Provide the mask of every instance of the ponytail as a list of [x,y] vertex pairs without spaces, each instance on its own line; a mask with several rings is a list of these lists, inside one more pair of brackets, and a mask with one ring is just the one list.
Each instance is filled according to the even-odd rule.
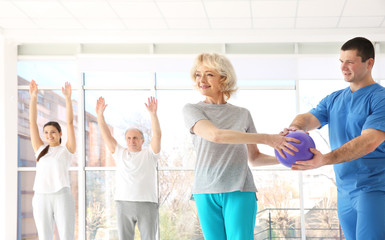
[[47,145],[40,153],[38,156],[36,161],[39,162],[39,159],[47,154],[49,149],[49,145]]

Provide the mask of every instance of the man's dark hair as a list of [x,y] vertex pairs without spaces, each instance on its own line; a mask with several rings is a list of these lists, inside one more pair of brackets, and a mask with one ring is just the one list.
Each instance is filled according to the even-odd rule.
[[366,61],[370,58],[375,58],[375,51],[372,42],[365,38],[361,37],[356,37],[346,42],[341,48],[342,51],[353,50],[357,50],[357,56],[359,56],[362,58],[362,62]]

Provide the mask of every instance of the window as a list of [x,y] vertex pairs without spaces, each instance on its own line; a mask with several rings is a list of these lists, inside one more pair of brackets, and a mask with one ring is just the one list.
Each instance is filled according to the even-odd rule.
[[[151,136],[150,120],[144,104],[149,96],[156,96],[159,101],[158,115],[162,129],[162,150],[158,165],[158,180],[160,223],[160,239],[190,239],[202,237],[194,201],[190,199],[194,175],[195,157],[190,135],[184,124],[182,109],[186,103],[193,103],[203,100],[202,96],[194,88],[187,69],[145,71],[139,72],[132,69],[104,69],[88,71],[78,67],[78,61],[29,61],[19,62],[19,180],[19,239],[38,239],[33,220],[31,201],[33,194],[32,190],[35,172],[35,160],[29,137],[29,124],[28,120],[29,102],[28,84],[31,79],[36,80],[40,87],[38,103],[38,125],[42,126],[49,118],[59,121],[65,131],[65,105],[60,89],[65,80],[73,85],[73,103],[78,149],[74,156],[70,173],[73,196],[76,200],[76,239],[117,239],[114,193],[115,189],[115,163],[110,152],[102,140],[96,119],[95,102],[100,96],[104,97],[108,105],[104,114],[107,124],[119,144],[125,146],[124,133],[128,127],[138,127],[143,130],[147,145]],[[331,168],[325,168],[300,174],[280,165],[251,169],[258,189],[258,210],[255,239],[263,239],[268,236],[283,237],[301,237],[301,231],[306,231],[306,237],[337,237],[339,233],[334,202],[335,196],[334,174]],[[255,73],[247,73],[247,68],[243,67],[239,85],[240,90],[230,99],[229,103],[247,108],[251,112],[257,131],[261,133],[277,133],[288,126],[297,113],[307,111],[334,89],[339,89],[342,84],[333,80],[295,80],[295,71],[306,72],[301,68],[294,68],[293,58],[283,58],[282,63],[290,63],[284,73],[290,73],[288,78],[274,72],[275,79],[254,79]],[[312,136],[323,151],[328,151],[327,131],[313,131]],[[260,150],[264,153],[273,155],[274,151],[269,147],[261,145]],[[322,215],[330,216],[330,223],[314,221]],[[270,70],[261,68],[262,76],[268,76]],[[319,192],[314,188],[315,184],[324,186]],[[257,56],[255,62],[263,62],[263,58]],[[301,229],[303,215],[306,229]],[[236,66],[243,66],[238,58]],[[247,59],[248,67],[253,61]],[[301,200],[305,208],[301,210]],[[84,214],[77,213],[84,210]]]
[[[28,86],[31,79],[31,74],[40,77],[37,81],[39,89],[37,102],[38,116],[38,125],[41,139],[44,140],[42,126],[49,121],[57,121],[61,125],[63,134],[62,142],[66,143],[66,124],[65,111],[61,110],[65,107],[65,102],[61,90],[61,86],[66,81],[72,82],[72,86],[77,79],[65,78],[63,75],[70,77],[76,76],[76,64],[67,62],[62,63],[58,62],[47,62],[21,61],[18,66],[19,70],[18,82],[20,87],[18,94],[18,99],[19,105],[23,105],[24,111],[19,111],[18,122],[18,130],[19,148],[18,161],[19,171],[18,176],[19,180],[18,197],[19,214],[18,215],[18,239],[37,239],[37,234],[32,211],[33,183],[34,183],[36,162],[30,139],[29,124],[29,99]],[[73,196],[75,200],[76,214],[76,238],[78,238],[78,179],[78,173],[76,168],[78,161],[78,157],[75,153],[72,158],[72,165],[70,173],[71,188]],[[73,86],[72,97],[72,102],[74,110],[74,118],[75,134],[77,134],[78,119],[76,110],[77,106],[78,93]],[[53,81],[48,81],[48,78],[58,80],[57,82]],[[52,76],[56,76],[61,73],[60,77],[56,78]],[[59,237],[56,232],[56,238]],[[51,77],[48,73],[53,74]],[[57,79],[63,80],[62,82]]]
[[[332,166],[325,166],[315,170],[303,172],[303,182],[304,204],[306,211],[306,232],[308,237],[320,237],[327,236],[336,238],[340,236],[342,232],[339,225],[338,218],[336,210],[337,206],[337,195],[334,171]],[[319,101],[328,95],[337,90],[350,86],[341,79],[339,80],[304,80],[298,81],[301,87],[299,92],[300,96],[300,106],[301,112],[306,112],[315,107]],[[328,126],[309,132],[316,144],[317,149],[324,153],[330,152],[328,128]]]

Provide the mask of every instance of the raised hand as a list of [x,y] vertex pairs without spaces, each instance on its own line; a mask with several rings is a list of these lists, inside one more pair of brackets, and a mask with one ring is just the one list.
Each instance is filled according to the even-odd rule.
[[97,101],[96,107],[96,111],[97,115],[102,114],[103,116],[104,111],[107,106],[105,103],[105,99],[103,97],[99,97],[99,99]]
[[145,102],[145,105],[150,115],[151,121],[151,123],[152,135],[150,144],[152,149],[155,154],[159,153],[161,149],[161,130],[157,113],[158,102],[156,98],[154,97],[149,97],[148,99],[148,103],[146,104]]
[[157,110],[158,103],[157,99],[154,98],[156,97],[149,97],[148,99],[148,103],[146,104],[145,102],[145,105],[147,109],[150,113],[152,113],[156,114]]
[[31,97],[37,97],[38,89],[36,82],[33,79],[30,83],[29,88],[29,93]]
[[63,88],[62,86],[62,91],[63,95],[67,98],[71,98],[71,92],[72,92],[70,83],[69,82],[65,82],[65,84]]

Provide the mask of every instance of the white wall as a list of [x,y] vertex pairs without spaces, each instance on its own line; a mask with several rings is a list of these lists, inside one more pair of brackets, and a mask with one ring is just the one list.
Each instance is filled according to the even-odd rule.
[[5,39],[3,35],[0,32],[0,213],[0,239],[17,239],[17,154],[17,126],[17,73],[16,69],[17,63],[17,46],[12,41]]

